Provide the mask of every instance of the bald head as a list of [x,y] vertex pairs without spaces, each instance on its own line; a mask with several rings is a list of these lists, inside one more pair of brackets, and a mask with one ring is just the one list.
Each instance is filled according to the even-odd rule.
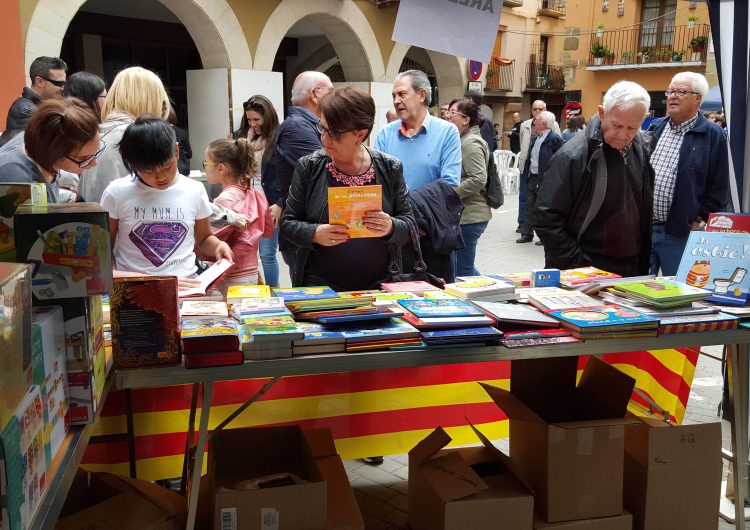
[[392,107],[388,109],[386,113],[386,117],[387,123],[391,123],[391,122],[396,120],[397,118],[397,114],[394,108],[393,109]]
[[295,80],[291,92],[291,101],[293,105],[302,107],[319,116],[320,114],[320,101],[333,87],[332,83],[329,77],[321,72],[313,71],[306,71],[299,74]]
[[512,118],[514,123],[521,121],[521,118],[520,113],[516,112],[512,114]]

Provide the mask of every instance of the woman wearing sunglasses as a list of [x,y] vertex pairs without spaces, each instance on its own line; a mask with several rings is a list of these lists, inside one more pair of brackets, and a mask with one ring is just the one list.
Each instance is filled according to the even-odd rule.
[[27,125],[23,138],[23,145],[15,146],[15,142],[7,144],[0,152],[0,182],[40,182],[46,185],[48,203],[59,203],[59,186],[56,177],[61,170],[77,174],[96,166],[96,161],[104,149],[104,144],[99,137],[99,119],[87,104],[75,98],[45,100],[40,104]]
[[[413,218],[403,174],[402,164],[394,157],[367,148],[364,144],[374,125],[375,103],[367,93],[355,88],[333,89],[321,102],[321,116],[318,128],[323,149],[300,159],[294,173],[287,202],[281,220],[281,231],[296,247],[293,286],[327,285],[338,291],[359,290],[377,288],[382,281],[387,281],[391,259],[398,256],[398,248],[410,239],[407,218]],[[376,235],[372,237],[350,239],[346,226],[330,224],[328,214],[328,188],[332,187],[382,185],[382,211],[368,211],[363,218],[361,223]]]

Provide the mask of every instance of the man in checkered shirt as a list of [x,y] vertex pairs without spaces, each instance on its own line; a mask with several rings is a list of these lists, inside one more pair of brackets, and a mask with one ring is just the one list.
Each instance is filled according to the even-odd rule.
[[651,163],[655,173],[652,248],[650,263],[650,274],[658,274],[660,268],[663,275],[671,276],[676,274],[690,231],[700,228],[706,221],[709,213],[724,210],[729,202],[729,183],[728,154],[726,136],[720,127],[706,119],[699,111],[700,106],[709,90],[708,83],[703,75],[692,72],[681,72],[674,76],[667,91],[667,117],[653,120],[648,130],[653,134],[651,145]]

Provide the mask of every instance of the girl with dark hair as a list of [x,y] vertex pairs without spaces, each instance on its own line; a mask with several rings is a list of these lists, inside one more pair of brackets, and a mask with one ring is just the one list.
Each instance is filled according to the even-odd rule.
[[483,192],[486,188],[489,151],[487,144],[480,134],[480,117],[478,105],[470,99],[456,99],[451,102],[448,115],[450,120],[459,130],[461,141],[462,162],[461,181],[456,190],[465,206],[460,221],[460,225],[465,245],[463,249],[455,250],[452,254],[453,263],[456,276],[471,276],[480,274],[475,265],[475,257],[478,240],[485,230],[492,215],[490,207]]
[[257,164],[254,158],[251,142],[245,137],[235,140],[222,139],[211,142],[205,152],[205,160],[203,164],[209,184],[220,184],[223,190],[214,202],[245,216],[248,222],[244,231],[237,231],[232,226],[214,232],[219,239],[228,243],[234,255],[235,265],[218,284],[218,288],[225,294],[228,287],[234,285],[254,285],[258,283],[258,248],[262,238],[272,236],[275,229],[265,196],[262,192],[251,185]]
[[75,97],[81,100],[91,107],[101,123],[102,108],[107,94],[106,82],[97,75],[83,71],[70,75],[67,79],[63,92],[63,97]]
[[[250,141],[257,169],[253,174],[252,187],[266,189],[270,186],[275,187],[275,176],[269,173],[269,162],[274,149],[276,133],[279,126],[278,116],[270,100],[263,95],[253,95],[243,105],[244,111],[240,128],[235,134],[234,138],[246,138]],[[275,206],[272,210],[272,219],[276,228],[272,236],[262,238],[260,242],[260,256],[266,283],[271,286],[279,286],[279,268],[277,258],[280,208]]]

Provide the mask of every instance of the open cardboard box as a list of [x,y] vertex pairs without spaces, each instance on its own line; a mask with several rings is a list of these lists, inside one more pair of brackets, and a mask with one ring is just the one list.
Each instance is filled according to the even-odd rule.
[[555,522],[621,515],[623,506],[624,428],[636,420],[624,418],[635,382],[632,378],[595,357],[590,358],[578,385],[576,385],[577,357],[511,361],[511,391],[480,383],[497,405],[506,413],[510,421],[510,455],[521,476],[534,492],[535,506],[546,522]]
[[639,418],[637,423],[625,427],[625,449],[624,496],[625,506],[634,514],[634,530],[703,530],[716,527],[722,475],[721,441],[722,436],[720,423],[674,426],[658,420]]
[[533,498],[530,492],[513,473],[510,460],[472,425],[483,445],[478,447],[443,449],[452,440],[440,426],[436,429],[409,452],[409,471],[408,491],[409,525],[414,530],[531,530],[533,514]]

